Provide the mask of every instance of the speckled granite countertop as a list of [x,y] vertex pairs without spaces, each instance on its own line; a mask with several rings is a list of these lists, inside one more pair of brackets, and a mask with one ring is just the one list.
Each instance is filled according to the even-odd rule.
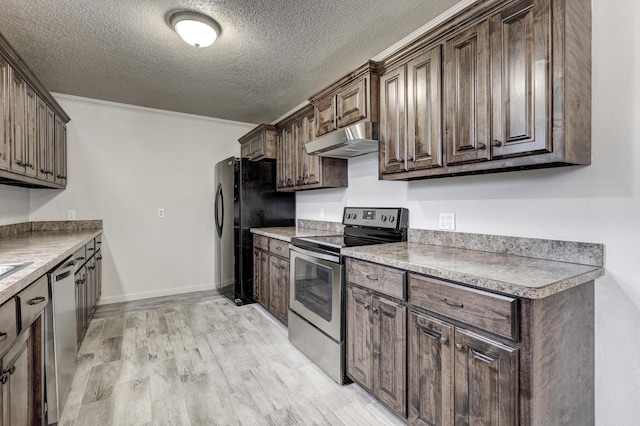
[[496,253],[413,242],[405,242],[343,249],[343,254],[347,256],[456,282],[520,297],[535,299],[543,298],[575,286],[588,282],[604,275],[604,267],[594,266]]
[[[519,297],[535,299],[543,298],[595,279],[604,275],[604,248],[602,244],[490,235],[416,229],[408,229],[408,242],[343,248],[342,253],[347,256],[430,276]],[[307,220],[298,220],[298,227],[266,228],[251,229],[253,233],[288,241],[293,237],[303,237],[342,234],[342,225],[338,223]]]
[[322,230],[310,228],[295,227],[278,227],[256,228],[251,229],[252,233],[289,242],[290,242],[293,237],[301,237],[320,236],[341,234],[341,232]]
[[[0,264],[29,262],[33,262],[0,280],[0,303],[3,303],[53,268],[83,245],[101,233],[103,229],[84,229],[82,230],[57,230],[53,231],[45,230],[36,230],[0,237]],[[50,229],[65,229],[59,227]]]
[[345,227],[341,223],[333,222],[309,220],[305,219],[298,219],[296,227],[274,227],[254,228],[250,229],[252,233],[262,235],[268,237],[290,242],[292,237],[301,237],[322,236],[342,234]]

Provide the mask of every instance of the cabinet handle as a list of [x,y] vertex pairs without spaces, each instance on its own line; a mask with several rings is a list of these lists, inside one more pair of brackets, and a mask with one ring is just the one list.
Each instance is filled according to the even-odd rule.
[[16,369],[15,364],[13,365],[9,368],[9,374],[12,375],[15,373]]
[[479,150],[483,150],[486,149],[486,144],[482,143],[480,143],[477,145],[477,149]]
[[367,303],[366,302],[363,306],[365,310],[368,310],[370,307],[371,306]]
[[448,339],[445,337],[440,337],[439,341],[442,345],[446,345],[448,343]]
[[98,256],[97,259],[99,261],[103,260],[102,259],[102,256]]
[[474,355],[475,359],[477,359],[488,364],[495,362],[495,359],[491,357],[481,353],[475,350],[471,349],[472,354]]
[[495,147],[500,147],[502,146],[502,142],[496,139],[495,138],[492,142],[492,146]]
[[17,160],[16,159],[15,164],[17,164],[17,165],[22,167],[26,166],[26,163],[21,162],[23,161]]
[[38,297],[36,297],[29,300],[28,303],[30,305],[36,305],[46,301],[46,298],[42,296]]
[[455,346],[456,351],[460,352],[464,349],[463,348],[462,344],[458,343],[456,343]]
[[92,248],[87,248],[88,251],[93,251],[96,249]]
[[25,166],[31,168],[33,168],[33,163],[26,163]]
[[458,302],[451,301],[446,298],[444,298],[442,299],[444,303],[450,306],[459,308],[463,308],[464,306],[462,303]]
[[80,257],[76,258],[76,260],[81,261],[85,259],[85,257]]
[[8,333],[4,332],[0,332],[0,342],[1,342],[7,339],[8,335]]
[[440,336],[436,333],[430,330],[423,328],[421,328],[422,333],[429,337],[435,339],[433,340],[437,340]]
[[378,312],[378,308],[377,307],[373,307],[372,310],[373,313]]
[[365,274],[366,278],[372,281],[377,281],[380,279],[376,276],[370,276],[369,274]]
[[41,168],[40,171],[40,173],[47,174],[47,171],[46,170]]
[[0,380],[3,385],[7,383],[8,379],[8,375],[4,374]]
[[282,250],[282,247],[280,246],[275,247],[276,250]]

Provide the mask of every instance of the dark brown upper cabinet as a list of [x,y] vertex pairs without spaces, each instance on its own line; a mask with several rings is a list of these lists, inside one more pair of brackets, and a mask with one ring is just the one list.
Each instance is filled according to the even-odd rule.
[[276,148],[277,132],[275,126],[267,124],[263,124],[258,126],[242,137],[238,140],[241,145],[241,157],[256,161],[266,158],[272,159],[276,159]]
[[66,125],[71,119],[4,38],[0,34],[0,183],[28,187],[45,187],[61,189],[66,188],[67,148],[67,134]]
[[[587,0],[486,0],[470,6],[408,46],[381,62],[379,171],[381,179],[412,179],[546,167],[591,164],[591,2]],[[430,67],[412,70],[410,65],[426,52],[431,52]]]
[[370,61],[314,95],[309,99],[314,108],[315,132],[316,138],[346,126],[362,121],[378,122],[378,84],[377,63]]

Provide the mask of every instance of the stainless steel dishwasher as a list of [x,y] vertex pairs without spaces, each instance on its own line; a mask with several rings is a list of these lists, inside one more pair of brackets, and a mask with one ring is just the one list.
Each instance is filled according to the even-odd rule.
[[51,302],[45,310],[45,369],[46,391],[46,408],[47,424],[57,423],[66,402],[78,364],[77,352],[75,286],[74,276],[76,263],[72,255],[49,273],[49,289]]

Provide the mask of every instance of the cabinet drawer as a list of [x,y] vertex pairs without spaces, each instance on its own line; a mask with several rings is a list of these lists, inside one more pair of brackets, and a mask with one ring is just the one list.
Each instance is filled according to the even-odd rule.
[[254,234],[253,241],[255,249],[256,248],[266,251],[268,250],[268,238],[264,236],[260,235]]
[[95,244],[95,239],[93,239],[90,241],[85,245],[86,249],[86,258],[88,259],[92,257],[95,253],[96,249]]
[[74,252],[74,258],[78,265],[78,267],[85,263],[87,258],[86,247],[84,244],[83,246],[78,249]]
[[269,251],[274,254],[289,259],[289,243],[285,241],[280,240],[271,238],[269,242]]
[[399,299],[406,300],[405,283],[406,272],[404,271],[372,263],[349,258],[347,261],[347,281],[366,287],[370,289]]
[[33,322],[46,306],[49,302],[48,277],[45,275],[40,278],[36,281],[20,292],[17,296],[20,305],[21,321],[21,330],[23,330],[30,326]]
[[488,331],[514,340],[518,338],[518,324],[517,299],[512,297],[504,296],[445,282],[430,278],[411,274],[409,280],[409,302],[415,305]]
[[2,353],[13,344],[17,336],[17,328],[16,305],[15,298],[12,298],[0,306],[0,354]]

